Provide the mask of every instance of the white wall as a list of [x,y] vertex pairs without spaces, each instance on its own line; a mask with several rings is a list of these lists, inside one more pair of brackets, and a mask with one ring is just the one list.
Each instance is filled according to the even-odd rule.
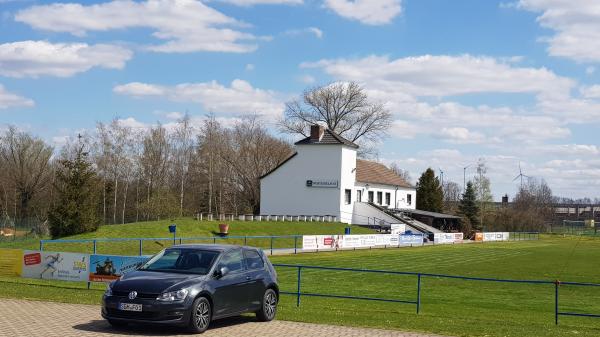
[[[358,181],[355,188],[354,195],[356,198],[356,190],[362,190],[362,202],[368,202],[368,192],[373,191],[373,202],[378,205],[391,208],[402,208],[415,209],[416,201],[416,190],[413,188],[398,187],[398,189],[394,186],[369,183],[367,188],[366,184]],[[379,205],[377,198],[377,192],[382,192],[382,203]],[[385,193],[390,193],[390,205],[386,204]],[[408,203],[408,195],[411,195],[411,204]]]
[[[343,201],[343,191],[342,184],[346,185],[346,177],[342,180],[342,150],[345,146],[339,145],[314,145],[296,145],[297,155],[261,180],[261,214],[286,215],[336,215],[340,220],[340,205]],[[305,182],[312,179],[331,180],[338,180],[338,188],[329,188],[307,187]]]
[[[356,149],[343,146],[342,149],[341,183],[340,186],[340,216],[339,218],[341,222],[352,223],[353,204],[356,200],[355,184],[356,168]],[[350,204],[345,204],[345,190],[347,189],[351,191],[351,197]]]

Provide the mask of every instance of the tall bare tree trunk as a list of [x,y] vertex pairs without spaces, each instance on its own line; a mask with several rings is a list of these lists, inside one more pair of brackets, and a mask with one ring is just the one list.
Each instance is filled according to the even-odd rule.
[[129,183],[129,181],[127,177],[125,185],[123,201],[122,216],[121,223],[124,224],[125,222],[125,213],[126,207],[127,195]]
[[115,186],[114,195],[113,214],[113,224],[116,224],[116,220],[117,204],[117,196],[118,184],[118,180],[115,176]]
[[139,220],[139,176],[136,180],[136,224]]

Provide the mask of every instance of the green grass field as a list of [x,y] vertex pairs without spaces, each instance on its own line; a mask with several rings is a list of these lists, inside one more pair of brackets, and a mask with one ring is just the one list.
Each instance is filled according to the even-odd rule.
[[[600,336],[600,319],[588,318],[561,317],[559,326],[554,325],[554,285],[529,285],[468,281],[425,277],[422,281],[422,305],[420,315],[416,314],[414,305],[356,300],[302,297],[300,307],[296,308],[296,296],[282,295],[278,319],[297,321],[429,332],[451,336],[544,336]],[[485,277],[574,281],[600,283],[600,239],[582,237],[542,236],[542,240],[538,241],[432,246],[413,248],[366,250],[323,253],[311,253],[271,257],[273,263],[389,270]],[[416,299],[416,277],[321,270],[304,270],[302,274],[302,292],[412,300]],[[95,304],[99,303],[104,287],[99,284],[87,290],[84,284],[10,278],[0,278],[1,296],[8,297]],[[600,288],[585,288],[570,286],[560,286],[560,310],[600,314]],[[278,268],[281,290],[295,292],[297,272],[295,268]],[[269,225],[279,228],[282,223]]]
[[[177,223],[177,237],[215,237],[218,230],[218,221],[197,221],[193,219],[185,218],[172,221],[159,221],[143,222],[121,225],[111,225],[101,226],[96,232],[62,238],[65,239],[133,238],[171,238],[172,234],[168,232],[168,224]],[[261,222],[247,221],[224,221],[230,225],[229,236],[272,236],[323,234],[343,234],[347,224],[322,222],[285,222],[265,221]],[[128,242],[97,242],[97,252],[105,254],[139,255],[139,241],[130,241]],[[93,243],[47,243],[43,249],[49,251],[80,252],[93,253]],[[0,241],[0,248],[39,249],[39,238],[13,241]],[[154,254],[173,243],[173,239],[144,241],[142,249],[144,254]],[[278,238],[273,241],[273,249],[294,247],[294,238]],[[263,248],[270,248],[271,240],[266,238],[248,238],[246,244]],[[218,243],[243,244],[245,239],[217,239]],[[352,226],[352,234],[374,233],[373,231],[356,226]],[[182,243],[213,243],[212,239],[206,240],[187,240]],[[301,239],[297,243],[301,248]]]

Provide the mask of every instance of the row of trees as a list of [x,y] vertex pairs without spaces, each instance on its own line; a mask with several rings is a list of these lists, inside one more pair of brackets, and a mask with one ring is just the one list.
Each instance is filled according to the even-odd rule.
[[440,178],[436,176],[434,170],[429,168],[421,175],[417,183],[417,209],[435,212],[441,212],[461,216],[461,230],[466,234],[476,231],[484,230],[489,231],[497,230],[508,231],[541,230],[552,220],[553,214],[552,204],[556,201],[550,188],[545,181],[532,178],[528,178],[525,184],[520,185],[516,196],[509,205],[499,205],[493,202],[491,191],[490,181],[487,175],[487,168],[484,160],[479,160],[477,166],[477,174],[474,179],[467,182],[463,192],[457,183],[450,181],[442,182]]
[[[89,214],[84,216],[87,222],[110,224],[194,214],[198,212],[221,213],[255,213],[259,206],[259,177],[273,168],[292,153],[291,145],[272,136],[255,116],[245,117],[231,127],[224,127],[211,115],[198,127],[194,127],[187,116],[168,129],[160,123],[148,129],[134,129],[114,120],[109,124],[98,123],[95,130],[66,145],[53,157],[54,149],[41,139],[11,127],[0,137],[0,192],[0,215],[20,225],[34,225],[48,219],[58,219],[69,211],[59,207],[71,207],[60,198],[65,197],[71,201],[95,199],[92,209],[95,219]],[[82,198],[80,193],[89,194],[91,198]],[[92,172],[84,170],[88,165]]]

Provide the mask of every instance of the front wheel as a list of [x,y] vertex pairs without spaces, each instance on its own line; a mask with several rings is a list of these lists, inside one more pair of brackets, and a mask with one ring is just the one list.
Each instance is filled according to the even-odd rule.
[[259,321],[267,322],[273,320],[276,316],[278,300],[277,293],[272,289],[267,289],[263,297],[263,302],[260,310],[255,313]]
[[205,332],[208,328],[211,321],[211,316],[212,316],[210,303],[206,297],[198,297],[194,302],[192,306],[192,311],[189,326],[189,330],[193,333],[201,333]]

